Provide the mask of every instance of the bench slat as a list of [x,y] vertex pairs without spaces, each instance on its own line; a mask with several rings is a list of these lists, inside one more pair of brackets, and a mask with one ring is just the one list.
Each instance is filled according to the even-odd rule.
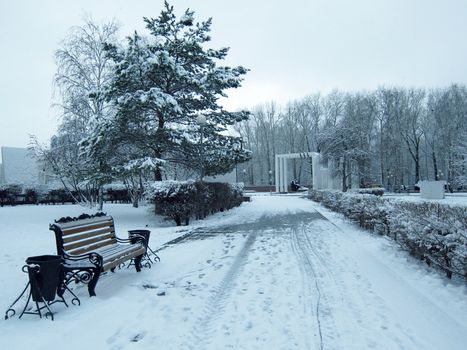
[[59,227],[63,230],[67,230],[67,229],[80,226],[93,224],[94,223],[98,223],[102,222],[107,221],[113,222],[113,218],[110,216],[104,216],[100,217],[97,217],[89,219],[84,219],[75,221],[71,221],[66,223],[56,223],[55,225]]
[[63,236],[67,236],[69,235],[87,231],[95,230],[101,228],[107,227],[112,228],[113,226],[112,222],[106,221],[106,222],[89,225],[83,226],[78,227],[64,230],[62,229]]
[[120,244],[116,244],[114,245],[106,246],[95,251],[102,256],[104,261],[111,260],[115,259],[121,256],[129,254],[131,252],[141,249],[142,245],[140,244],[124,245]]
[[71,236],[64,237],[63,240],[64,244],[86,239],[87,238],[97,236],[97,235],[101,235],[107,233],[112,233],[112,235],[114,235],[113,230],[112,228],[108,228],[104,229],[95,231],[78,234]]
[[131,254],[125,255],[115,260],[104,262],[103,268],[103,272],[117,266],[121,263],[129,260],[145,253],[145,249],[142,245],[139,250],[135,251]]
[[68,251],[68,254],[73,255],[78,255],[88,253],[96,250],[97,249],[108,245],[115,244],[117,243],[116,239],[109,239],[111,240],[102,241],[96,244],[91,245],[87,247],[79,248],[81,249],[76,249],[72,251]]
[[65,251],[70,251],[77,248],[90,246],[89,245],[91,244],[106,240],[108,240],[114,238],[114,235],[111,233],[108,234],[96,236],[92,236],[92,238],[84,240],[81,240],[77,242],[69,244],[64,244],[64,247]]

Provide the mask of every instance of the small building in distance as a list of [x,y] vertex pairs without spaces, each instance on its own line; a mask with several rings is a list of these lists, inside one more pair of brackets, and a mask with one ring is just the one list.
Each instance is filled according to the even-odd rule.
[[35,185],[41,185],[45,184],[45,171],[43,167],[40,163],[27,148],[10,147],[2,146],[0,149],[0,185],[4,184]]
[[212,176],[206,176],[204,177],[204,181],[209,182],[218,182],[233,183],[237,182],[235,168],[234,170],[230,172],[225,174],[221,174]]
[[[3,169],[3,165],[4,164],[0,163],[0,185],[4,183],[4,176]],[[1,156],[0,159],[1,161]]]

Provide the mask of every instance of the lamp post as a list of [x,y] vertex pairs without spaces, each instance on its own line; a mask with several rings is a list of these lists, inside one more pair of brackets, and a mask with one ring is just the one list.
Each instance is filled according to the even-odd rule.
[[393,178],[393,174],[388,170],[387,177],[387,183],[388,191],[391,191],[391,179]]
[[195,118],[197,123],[200,127],[200,154],[201,158],[200,163],[201,161],[200,177],[200,181],[203,181],[204,173],[205,170],[204,149],[203,141],[204,127],[206,123],[206,118],[204,115],[200,114]]
[[239,151],[240,151],[241,145],[237,144],[239,143],[234,143],[233,146],[234,155],[235,167],[235,182],[238,183],[238,167],[237,167]]

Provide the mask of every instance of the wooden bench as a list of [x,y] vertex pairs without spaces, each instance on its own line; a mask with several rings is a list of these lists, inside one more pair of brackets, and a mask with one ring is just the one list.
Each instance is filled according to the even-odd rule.
[[125,262],[134,259],[136,271],[141,271],[141,260],[146,251],[147,245],[143,236],[130,239],[121,239],[116,236],[113,217],[100,213],[93,216],[84,214],[76,218],[67,217],[57,220],[48,228],[55,232],[57,254],[63,257],[64,261],[63,267],[65,272],[64,285],[72,281],[87,283],[90,296],[95,296],[95,287],[101,273],[109,270],[113,272],[116,267]]

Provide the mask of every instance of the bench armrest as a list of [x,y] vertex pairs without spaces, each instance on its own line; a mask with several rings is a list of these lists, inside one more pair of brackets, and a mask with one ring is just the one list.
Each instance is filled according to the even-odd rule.
[[143,236],[137,235],[135,235],[131,238],[124,239],[122,238],[116,237],[117,242],[120,243],[141,244],[146,247],[147,246],[146,241],[146,240]]
[[102,269],[103,264],[103,260],[102,256],[97,253],[93,252],[90,253],[78,255],[70,255],[66,253],[63,253],[63,257],[65,261],[65,263],[69,262],[71,263],[75,262],[79,263],[88,262],[93,265],[97,268]]

